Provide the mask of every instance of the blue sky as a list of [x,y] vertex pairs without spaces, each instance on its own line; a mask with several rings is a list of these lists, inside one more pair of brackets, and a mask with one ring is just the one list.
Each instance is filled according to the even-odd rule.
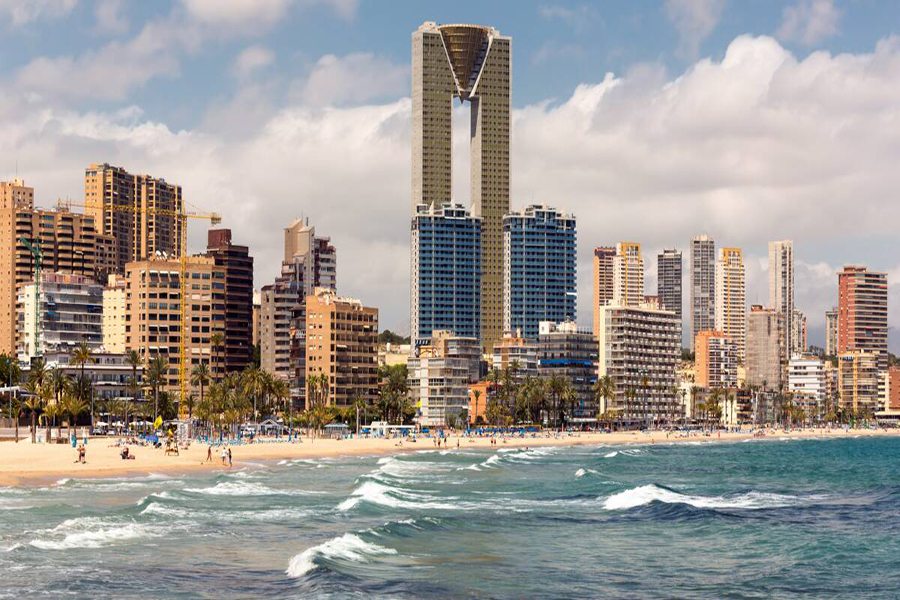
[[[12,177],[16,166],[44,205],[60,197],[82,198],[84,166],[98,160],[179,181],[194,205],[221,212],[239,242],[250,244],[257,261],[257,286],[268,282],[278,270],[281,228],[302,213],[339,247],[339,290],[381,308],[382,327],[408,328],[409,90],[410,34],[422,21],[486,23],[513,37],[513,208],[535,199],[575,212],[579,222],[579,321],[590,322],[590,250],[594,246],[628,239],[644,243],[648,292],[655,290],[655,253],[665,246],[686,249],[692,236],[708,232],[720,244],[745,248],[749,302],[766,303],[766,241],[790,237],[796,241],[798,304],[809,315],[811,342],[821,344],[824,310],[836,302],[836,270],[844,263],[863,263],[900,278],[896,230],[900,143],[900,42],[896,36],[900,3],[869,0],[755,0],[678,0],[618,2],[445,2],[325,0],[181,0],[150,2],[115,0],[0,0],[0,70],[7,92],[0,100],[0,178]],[[467,201],[465,113],[459,110],[454,148],[454,190],[458,200]],[[891,286],[891,326],[900,323],[900,286]],[[193,248],[202,250],[205,232],[197,226],[190,235]]]

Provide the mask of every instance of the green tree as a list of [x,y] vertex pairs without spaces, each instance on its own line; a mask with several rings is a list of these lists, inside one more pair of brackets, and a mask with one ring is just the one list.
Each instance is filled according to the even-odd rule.
[[168,364],[165,358],[161,354],[148,359],[145,368],[145,383],[153,390],[154,400],[154,406],[153,419],[154,423],[159,415],[160,392],[160,388],[167,383],[168,370]]
[[[191,375],[191,383],[199,387],[200,401],[201,405],[204,401],[205,387],[211,382],[211,374],[207,362],[201,362],[194,366]],[[189,405],[189,419],[192,419],[193,415],[193,401]]]
[[597,415],[610,411],[610,406],[615,393],[615,386],[612,379],[608,374],[598,378],[593,388],[594,395],[597,406]]
[[[80,367],[80,376],[81,380],[85,381],[85,366],[88,364],[94,364],[95,360],[90,349],[85,342],[80,342],[73,350],[69,362],[74,366]],[[92,386],[89,386],[90,396],[82,399],[90,402],[91,422],[91,428],[94,424],[94,404],[93,399]]]

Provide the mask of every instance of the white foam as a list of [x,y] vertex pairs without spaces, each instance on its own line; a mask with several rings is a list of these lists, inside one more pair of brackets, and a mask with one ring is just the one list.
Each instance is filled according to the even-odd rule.
[[617,451],[613,451],[604,455],[604,458],[612,458],[618,455],[618,453]]
[[143,514],[147,515],[151,514],[154,515],[178,517],[185,517],[191,514],[187,511],[172,507],[168,507],[162,504],[154,502],[152,502],[140,512]]
[[[136,523],[113,524],[105,522],[97,518],[77,518],[65,521],[56,527],[48,531],[42,537],[32,540],[29,544],[34,547],[47,550],[64,550],[78,548],[96,548],[127,540],[148,538],[157,535],[147,526]],[[62,539],[51,539],[61,534],[65,534]]]
[[283,491],[274,490],[258,483],[239,481],[233,482],[229,481],[221,482],[210,488],[187,488],[183,491],[194,493],[221,496],[253,496],[278,495],[288,493]]
[[576,478],[580,478],[590,473],[595,475],[599,474],[598,472],[592,469],[588,469],[580,468],[576,471],[575,476]]
[[498,453],[490,457],[482,463],[482,466],[491,468],[495,465],[499,464],[501,457]]
[[317,567],[316,558],[339,559],[364,563],[369,562],[372,556],[397,554],[396,550],[380,546],[365,541],[355,534],[348,533],[307,549],[293,557],[290,561],[286,573],[289,577],[299,578]]
[[687,504],[699,508],[728,509],[757,509],[774,508],[795,505],[800,499],[794,496],[758,492],[754,492],[733,496],[715,496],[711,497],[686,495],[651,484],[625,490],[611,496],[604,502],[604,510],[623,510],[645,505],[655,502]]
[[366,481],[352,492],[351,496],[337,506],[337,510],[344,512],[353,508],[363,501],[393,508],[420,509],[442,509],[451,510],[459,507],[458,506],[441,502],[436,498],[422,494],[418,494],[397,488],[384,485],[377,481]]

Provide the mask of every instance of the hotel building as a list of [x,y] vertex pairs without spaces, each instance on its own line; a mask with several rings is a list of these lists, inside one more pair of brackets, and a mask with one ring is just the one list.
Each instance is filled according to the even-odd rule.
[[539,356],[538,371],[541,377],[550,378],[555,376],[564,378],[571,384],[576,402],[574,418],[576,422],[592,422],[596,420],[597,409],[593,394],[593,386],[597,379],[597,362],[598,358],[597,343],[591,331],[581,327],[570,321],[558,323],[544,321],[539,324]]
[[747,322],[746,365],[746,383],[753,386],[757,386],[765,390],[774,391],[779,390],[782,379],[781,356],[781,341],[783,337],[784,319],[781,313],[771,308],[766,308],[754,304],[750,309]]
[[840,405],[843,410],[864,411],[870,411],[874,413],[878,408],[879,400],[882,396],[879,392],[879,388],[883,381],[879,376],[878,357],[877,353],[855,350],[840,353],[838,357],[838,373],[840,397]]
[[703,331],[698,333],[695,342],[695,382],[697,386],[709,389],[731,389],[737,387],[738,356],[738,347],[734,340],[730,338],[720,331]]
[[213,229],[208,231],[207,256],[212,257],[216,265],[224,271],[225,285],[223,336],[223,346],[215,351],[214,362],[225,372],[241,371],[252,361],[253,353],[252,326],[249,326],[253,317],[253,279],[254,259],[249,254],[248,246],[232,244],[231,229]]
[[106,285],[103,290],[102,301],[102,323],[103,345],[106,352],[117,354],[126,353],[126,324],[127,320],[126,307],[126,282],[122,275],[110,274]]
[[826,355],[831,356],[836,356],[838,352],[839,310],[836,306],[826,312],[825,316],[826,328]]
[[869,271],[865,266],[847,265],[838,274],[838,297],[839,301],[838,332],[838,354],[857,351],[871,353],[876,356],[876,368],[881,374],[888,369],[888,285],[886,273]]
[[464,413],[469,407],[469,385],[478,381],[480,372],[480,344],[478,338],[457,336],[448,331],[435,331],[431,339],[416,350],[417,354],[410,357],[407,364],[409,393],[410,398],[417,410],[417,423],[424,427],[437,427],[460,426],[465,420]]
[[593,332],[596,337],[599,326],[599,313],[598,308],[611,303],[614,296],[614,258],[617,252],[616,247],[612,246],[605,247],[595,247],[593,257]]
[[781,314],[784,321],[783,337],[781,341],[781,361],[786,366],[791,357],[794,346],[793,342],[794,286],[794,249],[792,240],[770,241],[768,246],[769,262],[768,270],[769,282],[769,306]]
[[682,319],[682,252],[676,249],[665,249],[657,256],[657,294],[663,309],[675,312],[678,318]]
[[613,303],[625,306],[638,306],[644,302],[644,269],[640,243],[622,242],[616,245],[616,254],[613,260]]
[[717,263],[716,282],[716,313],[715,328],[723,334],[736,345],[738,362],[743,363],[745,359],[746,333],[745,273],[741,248],[722,248]]
[[693,239],[691,245],[691,268],[690,272],[691,294],[691,340],[692,348],[697,335],[701,331],[711,330],[715,328],[716,271],[716,261],[715,242],[708,235],[702,235]]

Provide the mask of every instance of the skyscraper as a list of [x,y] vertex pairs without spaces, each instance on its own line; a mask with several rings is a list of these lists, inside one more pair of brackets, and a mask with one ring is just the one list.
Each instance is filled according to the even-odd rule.
[[747,323],[746,366],[746,378],[747,384],[761,387],[771,391],[778,390],[782,380],[781,357],[781,341],[783,337],[784,319],[781,313],[770,308],[755,305],[750,308]]
[[473,216],[462,205],[446,203],[440,206],[421,204],[412,220],[411,303],[411,329],[414,346],[431,339],[436,331],[449,331],[456,336],[480,339],[481,279],[481,219]]
[[825,350],[827,356],[836,356],[838,352],[838,331],[839,309],[836,307],[826,311],[826,346]]
[[791,338],[792,342],[792,355],[805,353],[808,347],[807,338],[807,318],[801,311],[794,309],[791,322],[792,330]]
[[598,336],[599,320],[599,308],[608,304],[613,300],[614,272],[613,263],[617,248],[610,246],[594,248],[593,267],[593,334]]
[[532,205],[520,211],[505,216],[503,221],[504,241],[503,294],[503,327],[507,331],[521,330],[523,337],[534,339],[538,337],[540,321],[561,322],[574,319],[576,314],[576,221],[573,215],[561,213],[554,208]]
[[207,255],[215,259],[215,265],[224,269],[224,282],[214,282],[212,286],[224,286],[225,316],[223,336],[224,340],[223,348],[217,349],[216,366],[227,372],[243,370],[253,359],[253,327],[247,325],[253,321],[253,281],[254,259],[249,254],[248,246],[232,244],[231,229],[214,229],[208,231]]
[[745,290],[745,273],[741,248],[722,248],[716,267],[716,315],[715,328],[723,333],[726,338],[736,345],[738,359],[742,364],[745,358],[746,313]]
[[658,255],[657,266],[657,294],[664,309],[675,312],[679,320],[682,318],[682,252],[676,249],[665,249]]
[[623,306],[639,306],[644,300],[644,269],[640,243],[622,242],[616,245],[616,254],[613,260],[613,302]]
[[443,204],[451,201],[452,129],[451,109],[454,97],[471,104],[470,146],[471,196],[473,215],[482,218],[481,333],[483,347],[489,350],[502,334],[503,216],[509,212],[511,93],[511,38],[490,27],[457,24],[444,26],[426,21],[412,36],[412,208],[415,213],[419,204]]
[[784,321],[783,338],[781,342],[782,352],[782,361],[785,365],[789,362],[793,347],[794,278],[793,240],[769,241],[769,306],[781,314]]
[[887,348],[888,330],[888,285],[886,273],[869,271],[865,266],[847,265],[838,274],[839,302],[838,354],[857,351],[871,353],[876,356],[876,365],[879,372],[887,371],[888,364],[888,352]]
[[692,326],[691,345],[692,349],[698,332],[715,329],[715,309],[716,271],[715,266],[716,258],[714,241],[705,234],[692,239],[691,250],[691,270],[690,274],[691,286],[691,320]]

